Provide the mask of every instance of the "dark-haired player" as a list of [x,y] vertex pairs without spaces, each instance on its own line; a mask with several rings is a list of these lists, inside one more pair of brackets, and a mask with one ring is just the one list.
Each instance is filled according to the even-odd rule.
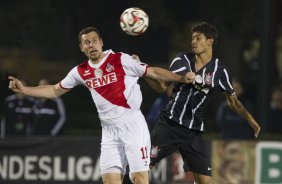
[[[224,93],[231,109],[248,121],[249,125],[253,128],[255,137],[259,135],[260,127],[258,124],[237,98],[232,86],[230,73],[222,61],[213,56],[213,48],[218,36],[217,29],[212,25],[206,22],[202,22],[192,26],[192,53],[181,53],[174,58],[170,66],[170,71],[183,75],[190,71],[196,74],[195,82],[191,84],[175,83],[170,99],[165,109],[161,112],[159,120],[151,134],[152,145],[151,154],[151,166],[153,166],[163,158],[175,151],[179,151],[184,161],[186,171],[191,171],[197,184],[211,184],[211,173],[210,150],[209,143],[203,139],[203,133],[205,130],[205,125],[203,121],[203,117],[209,98],[214,90],[218,89]],[[160,87],[165,86],[163,82],[159,81]],[[154,89],[158,86],[152,86]],[[152,85],[154,83],[148,83]]]

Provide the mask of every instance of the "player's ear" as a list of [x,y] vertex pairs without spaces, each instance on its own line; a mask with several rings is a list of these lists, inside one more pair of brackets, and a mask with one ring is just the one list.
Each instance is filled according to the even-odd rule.
[[83,49],[81,42],[79,45],[81,51],[84,52]]
[[212,46],[214,42],[214,39],[208,39],[208,46]]

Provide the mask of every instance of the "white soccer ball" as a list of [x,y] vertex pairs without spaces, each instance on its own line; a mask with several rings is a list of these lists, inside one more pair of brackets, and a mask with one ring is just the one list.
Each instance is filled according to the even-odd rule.
[[134,7],[126,9],[121,15],[120,20],[120,25],[123,31],[128,34],[131,35],[139,35],[145,32],[149,25],[149,18],[147,14],[142,9],[135,7]]

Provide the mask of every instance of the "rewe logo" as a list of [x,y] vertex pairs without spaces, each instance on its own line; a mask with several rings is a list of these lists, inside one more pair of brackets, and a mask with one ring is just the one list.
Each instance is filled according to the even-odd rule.
[[256,180],[255,184],[281,184],[282,182],[282,143],[280,142],[259,142],[256,146]]
[[107,85],[111,83],[113,83],[117,81],[117,77],[115,73],[114,72],[100,77],[99,78],[95,78],[87,79],[85,82],[87,87],[90,88],[95,88]]

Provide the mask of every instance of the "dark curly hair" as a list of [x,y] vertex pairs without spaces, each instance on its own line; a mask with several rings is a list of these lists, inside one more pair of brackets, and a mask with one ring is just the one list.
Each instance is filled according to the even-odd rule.
[[200,33],[204,34],[207,39],[212,39],[214,40],[213,44],[214,46],[217,42],[218,36],[218,32],[215,26],[212,25],[206,22],[199,22],[201,23],[194,24],[191,29],[191,33],[197,32]]

